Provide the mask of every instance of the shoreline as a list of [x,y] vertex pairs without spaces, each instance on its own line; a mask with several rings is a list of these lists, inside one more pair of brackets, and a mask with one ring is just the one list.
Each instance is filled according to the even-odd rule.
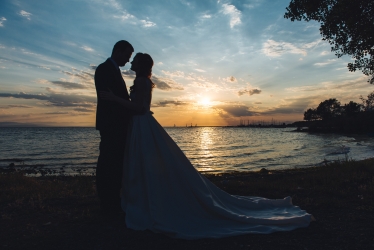
[[247,235],[218,239],[207,239],[191,241],[173,239],[166,236],[146,231],[136,231],[125,228],[124,218],[109,219],[99,216],[99,204],[96,196],[94,176],[63,176],[25,177],[21,172],[0,173],[0,207],[1,213],[0,234],[3,240],[0,244],[3,249],[17,249],[21,248],[34,249],[116,249],[120,248],[135,249],[276,249],[373,249],[374,241],[371,232],[374,215],[374,158],[365,160],[328,163],[324,166],[307,168],[270,171],[225,173],[219,174],[203,174],[211,181],[230,194],[248,196],[258,196],[275,199],[291,196],[294,204],[312,214],[316,219],[309,227],[287,232],[279,232],[266,235]]
[[[23,173],[27,177],[37,178],[42,177],[68,177],[87,176],[85,177],[95,176],[95,172],[96,166],[91,166],[87,167],[77,166],[72,167],[68,166],[49,168],[43,165],[26,165],[13,165],[5,167],[0,167],[0,174]],[[325,160],[321,162],[309,165],[295,166],[288,168],[275,169],[266,167],[253,169],[254,170],[231,170],[222,172],[218,170],[213,170],[201,171],[197,170],[200,174],[209,176],[224,175],[236,175],[245,174],[256,173],[260,172],[264,170],[273,173],[278,173],[290,171],[295,170],[300,170],[319,167],[323,167],[327,164],[330,164],[336,162],[340,162],[349,160],[357,162],[374,159],[374,157],[357,160],[350,158],[343,154],[340,154],[343,156],[342,159],[338,158],[337,160]]]

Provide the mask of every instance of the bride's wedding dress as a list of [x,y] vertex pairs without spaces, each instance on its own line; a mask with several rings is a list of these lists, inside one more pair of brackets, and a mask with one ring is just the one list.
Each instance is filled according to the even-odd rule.
[[[290,196],[283,199],[269,199],[257,197],[231,195],[217,187],[195,169],[182,151],[152,115],[150,111],[145,114],[133,116],[132,125],[129,131],[124,166],[123,183],[122,206],[126,214],[126,224],[129,229],[144,230],[148,229],[154,232],[166,234],[172,237],[186,239],[215,238],[254,233],[266,234],[277,231],[287,231],[302,227],[308,227],[312,216],[298,207],[293,205]],[[144,104],[149,111],[151,97],[151,84],[147,78],[145,92],[131,95],[133,100],[140,94],[146,95]]]

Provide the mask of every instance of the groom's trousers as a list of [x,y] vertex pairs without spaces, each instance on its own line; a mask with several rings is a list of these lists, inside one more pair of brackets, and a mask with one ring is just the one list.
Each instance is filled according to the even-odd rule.
[[96,185],[100,203],[101,211],[105,213],[117,212],[121,210],[120,201],[120,193],[122,178],[123,163],[126,140],[126,128],[122,128],[121,131],[100,131],[101,140],[99,148],[100,150],[96,171]]

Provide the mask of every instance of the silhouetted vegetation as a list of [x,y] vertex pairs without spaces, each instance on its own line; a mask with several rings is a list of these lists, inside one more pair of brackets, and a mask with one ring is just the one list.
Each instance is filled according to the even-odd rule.
[[355,59],[354,63],[349,63],[347,68],[351,71],[361,70],[366,75],[371,77],[370,83],[374,84],[374,0],[357,0],[353,1],[349,0],[291,0],[284,17],[293,21],[301,21],[302,20],[309,21],[313,20],[321,23],[320,32],[324,40],[328,41],[332,45],[331,49],[338,58],[344,55],[350,55]]
[[319,104],[317,108],[310,108],[304,112],[304,120],[307,122],[296,122],[295,125],[299,127],[309,127],[309,132],[333,132],[356,133],[370,133],[374,132],[374,92],[372,92],[366,98],[360,97],[362,104],[351,101],[349,103],[342,105],[337,99],[333,98],[324,101]]

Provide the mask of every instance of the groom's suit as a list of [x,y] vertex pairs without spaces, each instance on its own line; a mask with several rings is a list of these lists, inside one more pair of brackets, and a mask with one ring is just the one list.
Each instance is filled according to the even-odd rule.
[[100,131],[101,140],[99,149],[100,151],[96,171],[96,183],[98,195],[101,203],[101,210],[108,213],[120,211],[120,194],[124,153],[125,149],[127,129],[131,116],[131,112],[127,110],[121,105],[113,101],[102,100],[99,96],[99,91],[111,91],[116,95],[124,99],[129,100],[129,95],[126,86],[119,68],[109,57],[106,61],[98,66],[95,72],[95,84],[97,95],[96,129]]

